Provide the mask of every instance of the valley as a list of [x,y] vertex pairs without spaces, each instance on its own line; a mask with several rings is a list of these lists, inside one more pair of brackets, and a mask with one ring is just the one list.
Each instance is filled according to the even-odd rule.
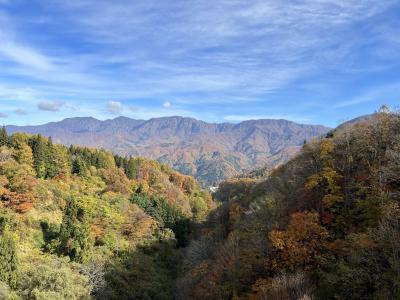
[[202,189],[195,179],[158,162],[143,158],[122,156],[103,150],[78,146],[64,147],[42,136],[23,133],[8,134],[4,126],[0,133],[0,295],[2,299],[304,299],[395,299],[399,292],[396,278],[399,273],[397,251],[400,246],[398,223],[400,219],[399,194],[400,116],[396,113],[381,111],[374,115],[341,125],[323,137],[304,143],[298,155],[271,171],[259,170],[223,181],[213,195]]

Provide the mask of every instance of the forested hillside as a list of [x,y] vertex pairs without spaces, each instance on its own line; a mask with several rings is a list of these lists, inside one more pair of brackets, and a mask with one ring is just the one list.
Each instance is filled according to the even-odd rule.
[[199,236],[187,247],[184,267],[185,273],[177,282],[177,299],[400,299],[400,116],[383,110],[370,118],[353,124],[349,124],[331,132],[327,136],[304,145],[300,155],[273,171],[269,177],[257,177],[234,179],[222,183],[215,196],[223,203],[211,213]]
[[346,124],[316,140],[305,143],[299,155],[269,173],[263,169],[221,183],[213,199],[192,179],[156,162],[144,159],[114,156],[108,151],[78,147],[65,148],[39,135],[16,134],[8,136],[4,128],[0,133],[0,299],[273,299],[400,299],[400,115],[384,110],[368,118]]
[[329,131],[327,127],[315,125],[304,125],[285,120],[249,120],[237,124],[227,123],[208,123],[191,118],[173,117],[154,118],[149,120],[137,120],[124,117],[119,117],[114,119],[101,121],[94,118],[72,118],[37,126],[7,126],[8,132],[24,132],[53,137],[56,142],[69,146],[73,144],[98,148],[102,147],[121,155],[143,156],[164,163],[185,174],[193,176],[201,182],[204,186],[217,185],[220,181],[261,166],[274,167],[289,160],[293,155],[297,153],[304,141],[319,137]]
[[139,158],[127,158],[113,155],[107,151],[76,147],[65,148],[39,135],[16,134],[9,136],[4,128],[0,130],[0,299],[171,299],[176,278],[180,272],[181,248],[187,245],[193,227],[201,221],[213,206],[210,195],[201,190],[193,178],[183,175],[157,162]]

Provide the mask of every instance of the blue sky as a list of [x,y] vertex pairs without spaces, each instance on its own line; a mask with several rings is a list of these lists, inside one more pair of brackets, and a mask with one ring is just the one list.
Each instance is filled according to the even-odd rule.
[[396,0],[281,0],[218,0],[128,1],[0,0],[0,124],[38,124],[74,116],[91,116],[101,119],[113,118],[120,115],[145,119],[162,116],[181,115],[214,122],[236,122],[247,119],[282,118],[304,123],[314,123],[335,126],[342,121],[374,111],[383,103],[397,109],[400,102],[400,1]]

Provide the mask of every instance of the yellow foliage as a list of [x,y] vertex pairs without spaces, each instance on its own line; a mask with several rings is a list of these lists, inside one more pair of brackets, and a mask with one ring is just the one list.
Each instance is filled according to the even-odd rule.
[[282,231],[278,230],[272,230],[269,234],[269,238],[272,243],[273,247],[277,250],[278,256],[277,260],[271,263],[275,266],[283,265],[290,269],[294,269],[299,266],[308,267],[312,267],[315,258],[323,247],[328,236],[327,230],[319,224],[319,214],[314,212],[298,212],[291,215],[291,219],[286,230]]

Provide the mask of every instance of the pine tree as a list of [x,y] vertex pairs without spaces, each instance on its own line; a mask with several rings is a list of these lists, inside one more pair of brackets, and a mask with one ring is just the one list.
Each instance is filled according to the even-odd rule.
[[132,158],[130,158],[125,167],[125,171],[128,178],[132,180],[132,179],[136,179],[138,170],[138,165],[136,160]]
[[47,152],[46,171],[46,178],[52,178],[56,176],[58,172],[56,162],[57,158],[55,155],[54,148],[51,137],[49,137],[47,143]]
[[3,126],[0,130],[0,146],[6,146],[8,143],[8,136],[5,126]]
[[32,149],[34,162],[34,168],[36,172],[38,178],[45,178],[47,173],[46,168],[48,164],[48,148],[44,138],[40,135],[38,135],[30,139],[30,145]]
[[87,259],[92,245],[92,240],[90,236],[90,231],[88,221],[84,209],[80,207],[75,199],[71,198],[68,202],[67,206],[64,212],[62,223],[60,228],[59,241],[59,251],[61,254],[68,255],[72,261],[83,262]]
[[78,176],[84,177],[87,175],[88,169],[87,171],[87,166],[84,160],[79,156],[73,160],[72,167],[72,173],[75,174],[80,175]]
[[11,287],[15,287],[17,282],[17,249],[15,240],[13,235],[7,226],[0,235],[0,281],[7,283]]

